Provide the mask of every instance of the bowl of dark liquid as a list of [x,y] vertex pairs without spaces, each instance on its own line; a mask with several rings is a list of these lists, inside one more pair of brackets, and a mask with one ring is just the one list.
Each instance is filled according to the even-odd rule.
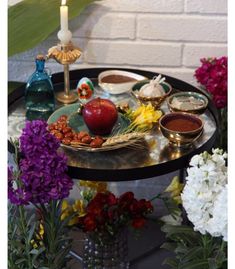
[[147,79],[147,78],[141,75],[134,73],[125,71],[117,70],[106,70],[108,71],[101,72],[98,77],[98,83],[101,88],[105,91],[111,94],[121,94],[130,91],[133,85],[139,81],[141,81]]
[[177,146],[188,146],[190,145],[200,137],[203,131],[203,127],[204,125],[202,120],[197,116],[193,114],[181,112],[172,112],[174,113],[169,113],[164,115],[160,120],[159,123],[160,129],[163,135],[164,136],[168,139],[171,144]]

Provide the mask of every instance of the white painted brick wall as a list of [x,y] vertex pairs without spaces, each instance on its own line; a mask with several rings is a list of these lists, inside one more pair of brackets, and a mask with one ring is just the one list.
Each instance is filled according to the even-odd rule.
[[112,43],[111,41],[90,41],[87,46],[85,58],[88,63],[109,64],[127,65],[140,66],[181,66],[181,44],[175,44],[150,42],[135,42],[135,43],[124,41]]
[[191,13],[201,13],[220,14],[227,14],[227,1],[225,0],[186,0],[185,3],[185,11]]
[[[69,27],[73,33],[73,42],[83,50],[83,55],[71,68],[93,67],[97,66],[101,67],[126,67],[143,69],[162,73],[182,79],[190,83],[196,84],[193,74],[196,67],[200,66],[200,58],[206,57],[227,55],[227,0],[221,0],[129,0],[103,0],[94,3],[84,10],[80,16],[69,23]],[[46,54],[48,48],[57,43],[57,31],[44,42],[34,49],[10,58],[8,67],[9,71],[9,80],[14,80],[25,81],[32,71],[33,62],[36,54],[41,53]],[[63,69],[51,59],[48,64],[54,73]],[[17,0],[10,0],[10,4]]]
[[218,57],[219,57],[222,55],[227,55],[227,48],[226,44],[213,44],[213,48],[211,44],[195,44],[189,43],[184,45],[183,54],[183,65],[187,67],[197,67],[198,65],[198,59],[203,55],[207,56],[210,55],[211,55],[211,51],[213,51],[213,56]]
[[139,15],[138,19],[137,30],[137,37],[141,39],[156,40],[168,40],[182,42],[186,41],[205,42],[205,41],[212,42],[222,42],[226,41],[226,18],[214,17],[207,17],[195,15],[157,15],[158,14],[152,15]]
[[[73,20],[70,25],[70,29],[75,37],[88,37],[91,39],[97,38],[100,39],[106,39],[107,36],[110,39],[135,39],[135,15],[131,14],[124,14],[120,13],[110,14],[91,13],[89,14],[83,14],[79,17],[79,21],[77,20]],[[81,24],[80,22],[84,22]]]

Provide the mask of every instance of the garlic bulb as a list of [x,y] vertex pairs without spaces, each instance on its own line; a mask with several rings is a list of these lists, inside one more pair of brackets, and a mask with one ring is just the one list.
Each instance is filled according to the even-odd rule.
[[161,83],[165,81],[165,77],[160,76],[162,75],[157,75],[159,76],[153,78],[150,82],[144,85],[140,88],[139,93],[141,96],[148,97],[159,97],[165,94],[165,92],[161,84]]

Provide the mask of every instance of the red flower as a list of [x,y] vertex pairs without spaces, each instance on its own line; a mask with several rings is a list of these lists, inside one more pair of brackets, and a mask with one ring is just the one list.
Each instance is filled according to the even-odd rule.
[[107,197],[107,202],[109,206],[111,206],[117,204],[117,200],[116,196],[112,193],[109,193]]
[[145,206],[148,211],[151,212],[153,211],[153,206],[150,201],[145,201]]
[[153,208],[151,202],[144,199],[139,200],[135,199],[133,192],[127,192],[121,195],[119,199],[111,192],[106,192],[104,193],[98,193],[90,202],[87,206],[86,211],[87,214],[82,218],[80,218],[80,222],[81,226],[85,232],[90,232],[94,231],[101,232],[105,232],[111,235],[116,231],[124,227],[130,223],[135,228],[139,228],[143,227],[146,221],[145,218],[148,213],[152,212]]
[[133,219],[132,224],[133,227],[137,229],[141,228],[145,225],[146,221],[144,218],[135,218],[137,219]]
[[96,227],[96,223],[94,217],[90,215],[86,215],[84,219],[84,223],[83,221],[84,226],[84,230],[87,231],[94,231]]
[[88,205],[87,208],[87,213],[93,214],[97,216],[100,216],[102,212],[102,208],[99,204],[95,203],[92,203]]
[[127,192],[123,194],[119,197],[119,203],[131,202],[134,198],[134,193],[132,192]]

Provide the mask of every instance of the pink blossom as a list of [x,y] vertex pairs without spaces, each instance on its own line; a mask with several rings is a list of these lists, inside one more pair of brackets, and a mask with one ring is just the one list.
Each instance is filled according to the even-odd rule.
[[217,108],[219,109],[223,108],[227,106],[227,57],[223,57],[219,58],[207,58],[209,59],[204,58],[200,60],[202,64],[197,70],[196,68],[195,74],[194,74],[198,82],[205,87],[205,88],[212,96],[214,102]]

